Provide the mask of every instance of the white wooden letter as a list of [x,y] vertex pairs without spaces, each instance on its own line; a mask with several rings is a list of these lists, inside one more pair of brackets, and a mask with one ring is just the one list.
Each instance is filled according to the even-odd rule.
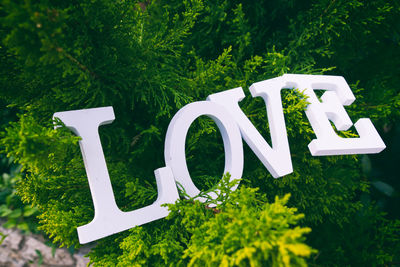
[[[287,82],[286,86],[297,88],[304,91],[307,96],[310,103],[307,108],[306,114],[317,137],[317,139],[312,140],[308,146],[312,156],[355,154],[378,153],[384,149],[385,145],[369,118],[359,119],[354,125],[360,138],[343,138],[338,136],[333,129],[330,123],[332,120],[337,130],[342,131],[348,130],[353,124],[343,106],[350,105],[356,99],[344,78],[340,76],[316,75],[286,74],[282,76]],[[321,96],[322,103],[320,102],[313,89],[318,89],[329,90]]]
[[241,87],[236,88],[218,93],[209,95],[207,99],[211,101],[219,104],[225,107],[238,124],[243,138],[274,178],[277,178],[289,174],[293,171],[283,111],[280,92],[285,84],[281,77],[271,79],[253,84],[249,89],[253,97],[261,96],[265,101],[272,143],[272,149],[269,145],[239,107],[238,102],[242,100],[245,96]]
[[95,211],[94,219],[88,224],[78,227],[78,232],[79,242],[83,244],[126,230],[135,226],[141,225],[165,217],[169,214],[167,207],[162,207],[159,205],[167,203],[174,203],[179,197],[171,169],[166,167],[155,170],[158,194],[157,200],[152,204],[143,208],[128,212],[121,211],[116,204],[109,175],[106,164],[98,131],[99,125],[109,124],[115,119],[112,107],[97,108],[60,112],[54,113],[53,118],[58,118],[70,129],[77,135],[83,139],[79,142],[86,171]]
[[[191,179],[186,163],[185,146],[186,135],[190,126],[196,118],[202,115],[206,115],[213,119],[220,131],[223,139],[225,155],[225,166],[224,173],[229,172],[232,180],[241,178],[243,170],[243,149],[240,131],[235,121],[225,109],[218,104],[208,101],[201,101],[188,104],[179,110],[175,115],[169,124],[166,136],[164,153],[166,165],[170,167],[177,182],[181,184],[189,196],[193,197],[197,196],[200,192]],[[211,197],[216,198],[215,194],[210,194]],[[202,198],[199,198],[200,201],[206,201]],[[236,185],[233,190],[238,186]]]

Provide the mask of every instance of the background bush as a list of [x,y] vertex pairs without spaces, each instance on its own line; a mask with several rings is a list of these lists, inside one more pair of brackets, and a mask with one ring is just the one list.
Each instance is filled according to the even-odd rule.
[[[161,220],[99,240],[90,254],[92,262],[100,266],[108,264],[202,264],[203,256],[216,254],[215,263],[231,265],[274,263],[278,265],[303,264],[306,256],[309,264],[324,265],[388,265],[399,261],[399,193],[399,181],[395,170],[399,136],[400,76],[400,5],[398,1],[323,0],[315,1],[144,1],[18,1],[2,0],[0,7],[1,34],[0,55],[0,97],[20,115],[2,132],[1,143],[4,152],[22,166],[23,175],[18,176],[17,192],[21,199],[38,210],[39,227],[61,245],[78,246],[76,227],[87,223],[93,219],[93,206],[77,138],[66,129],[53,130],[52,114],[59,111],[108,106],[114,106],[116,120],[110,125],[100,127],[100,134],[117,203],[122,210],[128,211],[151,203],[157,197],[153,170],[165,165],[163,158],[163,143],[168,123],[177,110],[189,102],[203,100],[208,94],[242,86],[247,96],[239,105],[268,141],[269,133],[264,101],[249,97],[248,87],[253,83],[288,73],[343,75],[358,99],[347,110],[354,122],[363,117],[370,117],[389,148],[377,156],[351,156],[311,157],[306,145],[315,137],[304,113],[307,103],[298,92],[284,89],[282,97],[294,172],[282,178],[274,179],[249,149],[245,146],[245,168],[239,192],[247,192],[247,199],[236,193],[231,197],[238,206],[226,204],[217,214],[201,203],[182,201],[171,207],[173,213],[168,220]],[[186,152],[190,173],[197,186],[204,190],[211,189],[220,179],[224,160],[223,147],[218,129],[212,120],[201,117],[191,126],[186,143]],[[235,226],[232,218],[239,213],[251,212],[251,221],[239,216],[244,229],[261,224],[274,229],[273,238],[299,231],[296,238],[285,240],[303,248],[290,250],[287,254],[275,247],[210,241],[202,246],[198,241],[212,237],[227,239]],[[267,216],[289,223],[280,230],[261,219]],[[263,242],[271,238],[261,234],[251,242]],[[234,258],[246,249],[242,261]],[[274,207],[281,209],[281,213],[267,212]],[[304,240],[306,226],[313,229]],[[218,222],[224,218],[229,221],[225,226]],[[283,196],[291,192],[290,200]]]

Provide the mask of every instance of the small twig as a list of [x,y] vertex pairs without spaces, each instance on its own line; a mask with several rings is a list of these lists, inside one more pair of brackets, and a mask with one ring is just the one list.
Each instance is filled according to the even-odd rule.
[[130,144],[131,148],[132,147],[138,142],[142,135],[141,133],[137,135],[132,138],[132,142]]
[[327,12],[330,8],[336,1],[337,0],[332,0],[328,6],[323,12],[322,14],[321,12],[320,19],[324,14],[328,13]]
[[84,65],[71,55],[64,51],[66,50],[62,49],[64,48],[58,47],[56,49],[57,52],[61,53],[71,61],[77,65],[80,69],[88,73],[93,77],[91,78],[98,78],[97,74],[92,71],[88,69],[88,67]]

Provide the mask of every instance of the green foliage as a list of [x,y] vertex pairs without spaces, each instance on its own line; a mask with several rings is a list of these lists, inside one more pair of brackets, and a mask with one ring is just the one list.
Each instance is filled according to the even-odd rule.
[[276,197],[275,202],[270,204],[265,202],[265,196],[257,192],[257,189],[242,187],[236,191],[229,190],[239,181],[229,182],[230,175],[225,175],[220,182],[210,192],[218,193],[218,199],[210,199],[204,204],[193,198],[179,200],[174,204],[168,205],[171,212],[165,220],[131,229],[129,235],[120,242],[119,249],[112,253],[108,252],[106,257],[101,254],[104,250],[99,251],[96,249],[90,253],[90,258],[97,264],[103,266],[153,266],[157,265],[180,266],[266,266],[305,266],[305,258],[316,252],[304,243],[304,235],[312,229],[296,226],[305,215],[296,213],[297,209],[287,207],[286,204],[289,198],[289,194],[282,198]]
[[294,214],[297,209],[284,206],[288,202],[289,194],[280,200],[277,196],[274,203],[261,205],[254,189],[242,187],[230,199],[226,204],[226,207],[216,214],[214,218],[206,222],[194,230],[190,246],[184,253],[184,258],[190,258],[188,266],[214,266],[218,265],[225,266],[289,266],[306,265],[303,257],[307,257],[314,251],[304,243],[303,235],[312,229],[297,227],[290,230],[290,226],[295,225],[299,219],[303,217],[303,214]]
[[[400,260],[398,252],[400,248],[400,220],[388,220],[384,218],[384,214],[375,207],[367,206],[358,212],[351,221],[340,226],[330,223],[322,224],[312,230],[324,235],[329,241],[329,243],[314,236],[310,240],[314,246],[319,247],[323,246],[334,253],[328,253],[322,252],[317,256],[320,262],[327,266],[362,266],[369,262],[375,266],[382,266],[390,262],[396,263]],[[358,255],[356,258],[351,255]]]
[[9,228],[16,227],[21,230],[25,232],[37,232],[37,221],[34,216],[37,214],[37,208],[33,206],[29,205],[24,205],[19,197],[16,193],[16,184],[21,178],[20,169],[19,165],[12,164],[12,160],[5,158],[1,158],[1,163],[2,167],[9,169],[9,173],[3,173],[0,182],[0,218],[5,219],[5,224],[4,222],[3,227]]
[[[20,181],[23,174],[21,171],[21,165],[13,163],[13,158],[7,158],[5,154],[0,154],[0,175],[1,173],[0,182],[0,217],[3,223],[2,226],[7,228],[16,227],[26,233],[37,232],[37,220],[34,215],[37,215],[37,208],[31,205],[23,203],[19,195],[17,195],[16,184]],[[4,128],[4,126],[15,119],[14,110],[5,108],[3,103],[0,100],[0,113],[1,117],[0,122],[0,127]],[[3,241],[6,236],[2,236]]]
[[[2,151],[22,166],[23,173],[14,173],[1,180],[3,214],[15,209],[24,209],[22,203],[14,204],[15,190],[26,204],[37,209],[40,227],[60,245],[79,246],[75,228],[92,221],[94,211],[77,137],[63,126],[54,131],[52,117],[55,112],[113,105],[117,117],[113,124],[100,127],[99,131],[117,203],[122,210],[129,211],[152,203],[156,198],[156,185],[153,170],[165,166],[162,149],[168,123],[177,110],[189,102],[204,100],[208,94],[242,86],[247,96],[239,105],[265,138],[270,139],[265,103],[260,98],[250,98],[248,88],[252,83],[289,73],[344,75],[354,92],[358,101],[346,108],[354,122],[360,118],[369,117],[384,137],[391,137],[399,121],[400,91],[400,48],[400,4],[396,1],[323,0],[313,1],[205,1],[198,0],[176,1],[20,1],[2,0],[0,6],[0,98],[21,114],[1,134],[0,145]],[[365,157],[352,156],[312,157],[306,145],[315,137],[303,111],[308,103],[300,91],[290,88],[281,91],[294,173],[274,180],[251,150],[245,146],[245,169],[239,191],[220,193],[221,199],[230,196],[217,210],[195,201],[182,200],[169,208],[173,211],[167,220],[161,220],[100,240],[90,254],[92,262],[99,266],[159,264],[203,264],[205,257],[211,257],[206,264],[250,264],[303,265],[313,246],[319,253],[307,263],[322,265],[382,265],[398,261],[398,224],[377,210],[371,198],[370,185],[389,184],[393,190],[388,201],[395,203],[399,198],[398,178],[390,180],[383,174],[362,171]],[[204,191],[215,188],[223,169],[224,151],[218,129],[212,119],[200,117],[190,128],[186,143],[186,152],[189,169],[195,184]],[[345,137],[355,136],[353,131],[339,133]],[[313,228],[305,242],[303,234]],[[300,214],[306,214],[299,227]],[[283,197],[290,193],[290,199]]]

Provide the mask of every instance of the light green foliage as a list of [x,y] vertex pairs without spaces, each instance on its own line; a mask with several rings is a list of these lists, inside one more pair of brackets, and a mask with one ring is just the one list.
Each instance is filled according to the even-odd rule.
[[277,196],[273,204],[260,202],[260,196],[256,194],[254,189],[242,187],[233,194],[223,209],[219,210],[215,217],[195,229],[189,248],[184,251],[184,258],[190,258],[188,266],[267,266],[302,266],[306,265],[303,257],[308,257],[314,251],[302,242],[306,239],[302,236],[311,230],[310,228],[290,227],[296,224],[298,220],[302,218],[304,214],[294,214],[297,209],[284,206],[289,198],[289,194],[280,200]]
[[[16,227],[24,232],[28,233],[37,231],[37,219],[34,217],[38,214],[36,206],[27,205],[22,202],[20,197],[17,193],[16,186],[18,182],[24,174],[21,170],[21,165],[13,163],[13,157],[7,158],[5,154],[0,154],[0,218],[3,222],[2,226],[8,228]],[[12,109],[6,109],[2,106],[5,104],[0,101],[0,127],[3,127],[13,120],[13,114]],[[3,235],[1,239],[2,241],[7,236]]]
[[[117,204],[125,212],[148,205],[156,199],[156,185],[153,171],[165,165],[163,154],[164,139],[168,124],[178,109],[190,102],[203,100],[210,94],[241,86],[247,95],[239,106],[269,143],[270,138],[265,104],[261,98],[251,98],[248,89],[251,84],[287,73],[344,75],[356,96],[357,101],[346,109],[354,122],[363,117],[370,117],[380,133],[399,120],[400,74],[400,21],[400,6],[398,1],[321,0],[309,1],[241,1],[237,0],[145,1],[20,1],[2,0],[0,6],[0,97],[21,115],[2,132],[0,142],[1,150],[21,165],[24,171],[13,180],[2,179],[6,189],[14,186],[23,201],[37,209],[40,227],[60,245],[79,246],[75,228],[92,221],[94,211],[77,137],[64,127],[53,130],[52,114],[60,111],[109,106],[114,106],[116,120],[110,125],[100,126],[99,131]],[[387,219],[369,200],[369,182],[376,174],[363,174],[360,156],[311,157],[307,145],[315,136],[304,113],[308,100],[296,88],[286,88],[281,93],[294,173],[275,180],[245,144],[245,169],[239,190],[231,194],[227,191],[219,197],[232,196],[224,204],[218,203],[218,211],[195,201],[182,200],[170,207],[173,213],[167,218],[99,240],[89,256],[96,266],[135,265],[152,265],[203,264],[205,257],[209,257],[208,264],[302,265],[314,247],[319,253],[307,259],[308,263],[319,265],[381,265],[399,261],[399,229],[396,221]],[[212,119],[201,117],[190,127],[186,143],[187,162],[194,183],[203,190],[214,189],[222,174],[224,159],[224,149],[219,131]],[[346,137],[354,136],[354,129],[339,135]],[[314,230],[304,239],[308,226]]]
[[255,189],[243,187],[234,192],[229,189],[239,181],[229,182],[230,175],[225,175],[212,191],[220,196],[215,200],[210,199],[204,204],[195,199],[183,199],[172,205],[168,205],[171,212],[165,221],[159,221],[151,225],[146,225],[132,229],[129,236],[123,239],[117,251],[108,257],[104,257],[96,251],[90,253],[91,259],[100,266],[111,266],[115,264],[119,266],[153,266],[157,265],[180,266],[290,266],[305,266],[305,258],[316,252],[304,243],[304,235],[312,229],[296,226],[299,220],[303,218],[304,214],[297,214],[297,209],[285,206],[290,196],[286,195],[282,198],[276,197],[275,202],[271,204],[265,202],[265,197]]

